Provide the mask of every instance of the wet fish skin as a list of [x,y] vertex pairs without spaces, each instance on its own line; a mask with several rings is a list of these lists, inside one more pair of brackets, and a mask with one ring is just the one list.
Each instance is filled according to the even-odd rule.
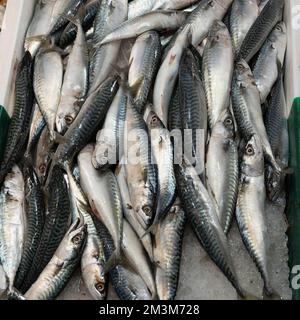
[[18,166],[14,165],[11,170],[7,174],[1,189],[0,198],[0,256],[1,264],[7,279],[8,291],[12,293],[14,281],[21,259],[24,240],[24,226],[25,228],[23,201],[25,197],[24,188],[24,181],[22,173]]
[[25,186],[25,202],[24,209],[27,217],[26,222],[27,227],[24,242],[24,246],[22,256],[16,276],[14,286],[17,289],[21,288],[21,286],[26,276],[30,269],[32,262],[40,241],[45,219],[45,211],[44,196],[41,185],[32,165],[27,164],[23,167],[23,171]]
[[116,28],[104,38],[101,42],[101,44],[105,44],[110,42],[122,40],[131,38],[139,36],[145,32],[153,30],[160,31],[167,30],[169,31],[178,29],[182,24],[185,20],[187,15],[184,11],[162,10],[158,10],[156,11],[150,12],[143,15],[130,20],[125,21]]
[[46,125],[46,123],[37,103],[34,104],[33,112],[30,129],[28,142],[27,145],[26,152],[24,156],[28,158],[32,157],[32,153],[33,149],[36,145],[44,128]]
[[109,231],[114,242],[117,258],[120,258],[121,250],[123,222],[123,215],[120,191],[115,177],[112,171],[109,169],[103,172],[97,171],[93,166],[91,161],[94,150],[94,145],[89,144],[78,154],[78,163],[80,171],[80,182],[82,189],[87,197],[92,210],[94,214],[105,226]]
[[[283,84],[283,76],[281,71],[271,92],[269,104],[264,118],[267,133],[270,143],[272,151],[275,157],[284,169],[288,167],[289,142],[288,137],[288,127],[286,115],[286,102]],[[268,198],[272,201],[276,201],[284,187],[285,176],[283,173],[278,176],[271,166],[267,165],[266,172],[265,171],[267,194]]]
[[191,31],[191,44],[196,47],[205,39],[209,31],[213,24],[217,20],[222,20],[231,5],[233,0],[202,0],[197,7],[193,10],[184,23],[181,28],[183,30],[186,26],[190,25]]
[[239,169],[238,146],[235,139],[235,129],[233,116],[231,114],[228,108],[221,116],[220,120],[215,125],[211,133],[206,158],[206,181],[211,198],[215,200],[218,217],[225,234],[227,235],[230,229],[235,209],[238,190],[239,174]]
[[[122,265],[118,265],[110,270],[110,277],[114,288],[118,296],[122,300],[151,300],[151,295],[146,285],[140,276]],[[105,254],[107,261],[115,250],[114,243],[108,231],[105,227],[99,220],[95,220],[95,224],[103,242]]]
[[[85,6],[85,13],[82,20],[82,28],[84,32],[87,32],[92,26],[97,12],[100,4],[100,0],[95,0],[88,2]],[[59,39],[59,45],[61,48],[65,48],[75,40],[77,33],[77,28],[71,21],[65,28]]]
[[69,226],[70,216],[70,204],[67,185],[64,176],[64,171],[56,165],[53,169],[48,188],[48,200],[46,208],[47,212],[43,230],[40,240],[39,245],[33,260],[30,271],[28,273],[21,287],[21,292],[26,292],[35,281],[51,259],[63,238]]
[[270,163],[276,172],[280,175],[281,169],[274,157],[268,138],[263,120],[259,92],[252,73],[248,64],[243,60],[236,62],[234,79],[232,85],[232,94],[233,110],[238,126],[245,141],[249,141],[250,139],[255,133],[259,135],[262,143],[266,160]]
[[211,130],[218,120],[222,112],[229,106],[230,90],[232,80],[234,59],[231,37],[227,28],[222,22],[218,21],[213,24],[213,25],[208,36],[208,40],[205,47],[203,55],[203,80],[207,103],[209,123]]
[[92,162],[93,166],[98,170],[104,170],[116,164],[123,155],[123,151],[124,129],[126,113],[127,101],[127,97],[123,89],[120,87],[117,92],[111,105],[106,115],[105,121],[102,129],[97,132],[96,140],[95,149],[93,153]]
[[28,50],[24,55],[18,67],[15,86],[15,103],[11,120],[9,125],[3,159],[0,166],[0,186],[2,183],[6,175],[12,168],[15,163],[19,161],[22,156],[23,149],[26,145],[30,127],[30,122],[32,114],[34,93],[33,92],[32,84],[33,72],[33,60]]
[[73,221],[83,218],[84,222],[87,227],[86,243],[82,253],[81,262],[81,274],[86,287],[94,300],[105,300],[107,283],[104,271],[105,263],[105,258],[103,244],[93,221],[92,215],[92,211],[84,194],[80,186],[75,179],[69,167],[67,171],[68,176],[70,195],[70,199],[72,211]]
[[65,141],[59,145],[54,156],[53,161],[61,166],[65,166],[72,162],[74,158],[86,145],[90,140],[97,129],[102,125],[107,111],[118,89],[117,76],[111,76],[100,86],[98,90],[88,97],[81,109],[74,122],[73,122],[64,136]]
[[261,101],[262,105],[266,100],[271,90],[277,79],[278,75],[278,68],[281,68],[283,65],[285,54],[287,42],[286,26],[284,22],[279,22],[268,37],[260,51],[259,55],[254,67],[253,72],[256,84],[260,92]]
[[134,0],[129,3],[128,19],[130,20],[137,17],[142,15],[150,11],[159,10],[170,10],[181,9],[190,6],[195,3],[199,1],[197,0],[171,0],[173,1],[165,0],[146,0],[148,1],[142,0]]
[[131,99],[129,97],[127,104],[127,111],[126,115],[124,141],[125,159],[124,163],[126,176],[131,178],[128,181],[128,185],[130,196],[132,202],[134,213],[139,222],[145,230],[150,226],[152,221],[153,221],[156,210],[158,186],[157,167],[153,164],[151,154],[151,143],[147,126],[141,114],[136,109]]
[[265,6],[260,14],[249,30],[242,44],[238,55],[239,59],[244,59],[248,63],[261,48],[263,44],[272,30],[278,22],[282,20],[282,17],[284,5],[284,0],[270,0]]
[[60,101],[58,107],[56,117],[56,126],[57,130],[60,134],[64,134],[73,122],[80,110],[80,103],[84,100],[88,90],[88,69],[89,63],[88,50],[84,32],[78,19],[76,25],[78,30],[76,38],[68,58],[68,62],[64,76],[63,84],[62,84]]
[[80,220],[78,220],[73,223],[64,236],[57,249],[49,262],[37,279],[25,294],[25,298],[28,300],[50,300],[55,299],[65,286],[71,277],[80,260],[81,255],[86,241],[87,229],[85,224]]
[[175,41],[169,50],[161,65],[157,74],[154,86],[153,95],[153,107],[155,112],[160,119],[167,128],[168,114],[169,105],[171,98],[178,76],[179,67],[181,59],[184,49],[188,47],[190,39],[190,29],[188,25],[187,27],[180,32],[176,37]]
[[178,81],[176,82],[172,95],[168,112],[168,127],[170,131],[175,130],[182,130],[182,123],[180,115],[180,103]]
[[129,60],[129,64],[130,66],[128,74],[128,83],[134,97],[134,103],[138,111],[142,113],[143,112],[153,83],[158,69],[162,53],[159,35],[156,31],[150,31],[142,34],[137,38],[133,47],[132,48]]
[[34,166],[39,180],[42,185],[44,185],[46,180],[49,169],[51,163],[51,159],[54,153],[54,142],[51,140],[50,133],[47,127],[45,127],[42,132],[39,140],[37,144],[36,149],[34,161]]
[[267,249],[266,245],[267,237],[267,232],[265,220],[265,207],[266,197],[264,173],[264,160],[263,151],[260,139],[257,135],[254,135],[246,145],[241,166],[241,174],[239,186],[236,215],[239,228],[245,245],[250,255],[254,261],[264,281],[264,290],[267,295],[272,295],[273,291],[270,285],[267,262]]
[[175,202],[164,219],[161,222],[158,227],[155,237],[154,257],[156,265],[156,283],[159,300],[173,300],[175,299],[178,283],[183,238],[186,221],[186,215],[181,206],[179,198],[177,198]]
[[145,229],[141,225],[137,219],[134,213],[132,203],[129,192],[128,187],[127,178],[125,174],[125,170],[124,165],[119,165],[115,173],[118,183],[122,200],[123,210],[124,216],[136,233],[140,239],[151,261],[153,261],[153,252],[151,234],[145,234]]
[[169,131],[168,131],[160,120],[154,112],[151,110],[147,118],[147,124],[150,136],[151,136],[151,148],[153,155],[156,166],[157,164],[158,182],[158,188],[157,207],[155,217],[152,225],[156,227],[169,211],[175,199],[176,194],[176,184],[174,171],[173,164],[174,166],[173,147]]
[[[207,137],[208,117],[207,110],[207,106],[204,88],[202,81],[201,81],[197,62],[190,49],[186,49],[182,58],[179,71],[179,90],[180,112],[182,125],[182,129],[184,130],[184,153],[191,163],[196,167],[199,174],[204,178],[205,170],[205,148]],[[192,130],[192,132],[187,131],[188,130]]]
[[63,66],[62,59],[60,55],[57,51],[51,50],[46,51],[40,51],[35,60],[34,73],[34,90],[36,99],[42,113],[49,129],[50,130],[50,134],[53,140],[55,136],[55,122],[57,109],[59,104],[62,84],[63,78]]
[[112,72],[112,66],[115,65],[120,49],[121,42],[117,41],[116,42],[104,45],[99,45],[105,36],[109,34],[112,30],[127,19],[128,7],[128,0],[103,0],[94,20],[94,32],[92,42],[95,47],[94,53],[91,55],[89,83],[90,83],[89,94],[94,92],[102,82],[106,80]]
[[184,209],[198,239],[205,250],[213,261],[220,269],[231,283],[241,297],[244,297],[244,293],[239,284],[236,274],[229,251],[227,240],[219,221],[215,207],[206,189],[200,179],[195,168],[184,159],[181,165],[175,165],[175,172],[179,196],[182,202]]
[[259,9],[258,5],[257,0],[235,0],[233,3],[230,15],[230,31],[232,38],[233,44],[235,51],[236,56],[239,51],[243,41],[245,39],[246,35],[253,24],[257,18],[259,14]]

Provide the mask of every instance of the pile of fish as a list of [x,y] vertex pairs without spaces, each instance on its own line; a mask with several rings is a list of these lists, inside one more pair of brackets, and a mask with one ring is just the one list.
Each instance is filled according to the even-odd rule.
[[286,45],[286,27],[282,20],[284,0],[221,0],[116,0],[44,0],[37,3],[25,40],[25,53],[18,67],[15,88],[15,105],[10,124],[5,152],[0,167],[0,292],[6,291],[10,299],[55,299],[79,266],[89,294],[95,299],[105,299],[109,280],[120,299],[127,300],[152,299],[170,300],[176,297],[183,239],[186,222],[190,222],[199,241],[211,259],[225,275],[242,299],[253,297],[240,284],[229,250],[227,236],[235,217],[245,246],[264,280],[264,292],[254,294],[258,298],[275,298],[267,265],[267,234],[265,219],[265,201],[279,202],[283,196],[288,153],[283,82],[283,70]]

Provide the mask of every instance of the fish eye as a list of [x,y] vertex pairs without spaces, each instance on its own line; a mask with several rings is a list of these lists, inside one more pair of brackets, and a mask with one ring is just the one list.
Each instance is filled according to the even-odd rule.
[[151,119],[151,124],[156,124],[158,121],[158,119],[156,115],[153,115]]
[[152,212],[152,210],[150,206],[146,205],[142,207],[142,211],[148,216],[151,216]]
[[279,25],[277,25],[276,28],[277,31],[282,31],[282,27]]
[[229,126],[233,124],[233,122],[231,118],[229,117],[225,120],[225,124]]
[[246,154],[250,156],[254,155],[254,150],[252,146],[248,146],[246,149]]
[[73,118],[72,116],[68,115],[66,115],[64,119],[65,119],[67,125],[68,125],[72,124],[74,119]]
[[42,164],[39,166],[39,170],[41,174],[45,174],[46,170],[46,164]]
[[77,235],[72,238],[72,242],[77,245],[81,243],[83,236],[82,234],[79,234]]
[[95,289],[102,295],[104,294],[105,288],[104,284],[102,283],[96,283],[95,285]]
[[244,69],[244,68],[243,64],[239,63],[237,64],[237,68],[239,71],[243,71]]

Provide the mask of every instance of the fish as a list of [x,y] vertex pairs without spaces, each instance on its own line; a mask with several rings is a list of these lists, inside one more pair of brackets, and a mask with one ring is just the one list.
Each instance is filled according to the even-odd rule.
[[222,20],[230,7],[233,1],[234,0],[202,0],[194,10],[190,14],[186,20],[181,27],[181,32],[188,26],[190,26],[191,38],[191,44],[196,47],[206,38],[211,28],[216,20]]
[[156,267],[155,277],[158,296],[159,300],[173,300],[175,299],[178,283],[181,256],[184,231],[187,219],[186,214],[182,208],[179,198],[177,198],[166,216],[161,222],[158,227],[158,230],[155,236],[154,256]]
[[215,125],[212,130],[208,146],[206,158],[206,178],[207,188],[216,205],[216,209],[221,226],[225,234],[227,235],[230,229],[234,214],[238,190],[239,176],[239,164],[238,145],[236,141],[235,126],[233,117],[229,109],[226,109],[222,114],[220,119]]
[[80,7],[86,0],[56,0],[53,8],[51,20],[50,30],[50,34],[53,34],[59,30],[63,27],[69,22],[68,18],[73,18],[77,13]]
[[54,153],[54,148],[55,144],[54,143],[51,139],[50,134],[48,127],[45,127],[43,130],[39,140],[36,147],[34,162],[35,171],[36,171],[38,178],[41,184],[44,185],[48,174],[51,162],[52,157]]
[[100,170],[104,170],[116,164],[123,155],[123,150],[124,130],[126,113],[127,101],[127,97],[122,87],[120,87],[107,113],[104,124],[101,130],[99,130],[96,136],[96,142],[95,147],[92,158],[92,163],[95,169]]
[[37,1],[35,8],[34,13],[26,33],[24,44],[25,51],[27,51],[34,57],[40,48],[46,37],[50,34],[51,28],[51,23],[53,20],[52,15],[56,1],[50,0],[46,0],[42,1]]
[[[269,103],[266,112],[264,120],[265,122],[266,130],[270,143],[272,151],[277,161],[283,169],[288,168],[289,162],[289,145],[288,126],[286,114],[287,109],[283,81],[283,73],[280,71],[276,82],[271,92]],[[266,186],[268,199],[274,202],[277,200],[284,187],[285,174],[277,175],[274,171],[271,166],[267,165],[265,174],[266,178]]]
[[43,130],[46,125],[46,123],[37,103],[35,103],[33,109],[33,113],[31,121],[29,136],[26,151],[24,157],[32,157],[32,154],[33,150],[37,143]]
[[154,218],[156,211],[158,184],[158,180],[157,169],[152,160],[150,138],[147,126],[141,114],[136,109],[132,101],[132,98],[128,97],[124,136],[124,149],[125,153],[124,158],[125,173],[127,177],[131,177],[128,180],[128,186],[134,214],[143,228],[145,229],[149,228]]
[[190,6],[199,1],[200,0],[171,0],[173,1],[165,0],[134,0],[129,3],[128,20],[130,20],[142,15],[148,12],[156,10],[171,10],[182,9]]
[[161,220],[163,220],[175,200],[176,194],[176,183],[173,165],[174,165],[173,148],[169,131],[165,128],[163,124],[154,112],[150,111],[147,117],[147,124],[150,136],[151,136],[151,150],[154,158],[154,162],[157,166],[158,180],[158,190],[156,214],[153,222],[150,228],[153,233],[155,233],[158,225]]
[[23,204],[25,196],[24,187],[24,181],[22,173],[18,166],[14,165],[10,171],[6,176],[0,192],[0,213],[1,211],[0,220],[0,261],[7,280],[7,286],[8,292],[12,292],[14,289],[14,281],[21,260],[24,241],[25,224],[24,211],[24,206]]
[[105,299],[106,295],[107,280],[105,274],[105,263],[106,261],[104,252],[103,243],[93,221],[92,214],[93,214],[87,199],[80,186],[74,178],[70,168],[67,171],[68,178],[72,211],[73,221],[82,217],[87,227],[86,243],[82,253],[81,262],[81,270],[83,281],[90,294],[94,300],[101,300]]
[[259,136],[253,135],[245,147],[241,167],[241,173],[239,185],[236,214],[238,226],[244,243],[249,253],[261,275],[264,281],[264,294],[271,297],[274,293],[271,287],[270,282],[267,261],[267,229],[265,219],[265,208],[266,196],[264,174],[264,158],[262,145]]
[[168,111],[171,98],[178,76],[179,67],[181,59],[184,49],[188,47],[190,40],[190,30],[189,26],[188,26],[178,34],[174,43],[168,52],[161,65],[157,74],[155,81],[153,92],[153,107],[154,111],[166,127],[168,127]]
[[249,30],[253,24],[256,20],[259,14],[259,9],[258,5],[257,0],[234,0],[230,14],[230,19],[229,28],[232,39],[233,45],[235,51],[235,55],[237,55],[246,36]]
[[125,170],[124,165],[119,164],[117,168],[115,173],[119,187],[122,200],[123,211],[125,219],[127,220],[140,239],[151,261],[153,261],[153,252],[151,234],[145,234],[145,229],[141,225],[137,219],[133,211],[133,208],[128,188],[127,178],[125,174]]
[[221,114],[229,105],[230,93],[234,64],[234,56],[231,38],[227,28],[223,22],[217,21],[213,25],[209,33],[208,38],[203,55],[203,80],[207,104],[210,129],[212,129],[219,119]]
[[175,172],[178,190],[178,194],[182,202],[183,208],[186,213],[188,218],[199,241],[202,246],[212,260],[223,273],[236,290],[239,296],[243,298],[245,297],[245,293],[239,283],[229,250],[228,242],[220,223],[218,217],[214,203],[211,199],[209,194],[201,181],[195,168],[189,163],[187,159],[183,158],[182,163],[175,166]]
[[48,188],[46,207],[46,213],[44,225],[40,241],[32,262],[31,267],[20,289],[21,292],[26,292],[37,279],[42,271],[47,265],[53,256],[69,227],[69,224],[71,219],[70,204],[67,184],[64,175],[64,171],[56,165],[53,170]]
[[182,24],[186,20],[187,15],[184,11],[162,10],[152,11],[143,15],[130,20],[128,20],[122,23],[104,38],[101,42],[102,45],[111,42],[137,37],[146,32],[151,30],[160,31],[168,31],[177,30]]
[[[84,14],[82,20],[82,28],[84,32],[87,32],[93,25],[94,20],[97,12],[99,8],[100,2],[99,0],[94,0],[87,3],[84,8]],[[60,36],[59,43],[60,48],[65,48],[70,44],[76,39],[77,31],[77,27],[71,22],[69,22]]]
[[25,193],[24,210],[26,217],[26,233],[24,239],[24,243],[22,255],[14,283],[15,289],[20,289],[25,278],[30,269],[34,257],[40,242],[45,220],[45,207],[43,190],[41,185],[32,165],[26,163],[23,167],[23,171],[25,190],[24,188]]
[[7,281],[5,273],[3,268],[1,264],[0,265],[0,299],[2,296],[7,290]]
[[6,175],[12,168],[15,163],[19,161],[23,154],[23,150],[26,146],[28,136],[30,128],[30,122],[32,115],[34,95],[32,86],[33,70],[33,61],[30,53],[27,51],[23,56],[21,61],[18,65],[16,76],[15,89],[15,102],[7,134],[6,142],[3,155],[3,158],[0,165],[0,186],[3,182]]
[[55,50],[48,49],[45,51],[39,51],[39,52],[35,59],[34,72],[34,81],[33,85],[36,99],[42,113],[49,129],[51,138],[53,141],[55,138],[55,125],[56,115],[60,99],[62,83],[63,79],[63,65],[61,55]]
[[265,6],[249,30],[241,46],[238,56],[238,60],[243,59],[248,63],[255,55],[261,48],[270,33],[279,21],[283,20],[282,19],[284,4],[284,0],[270,0]]
[[260,12],[261,12],[268,2],[270,0],[260,0],[259,3],[259,8]]
[[207,137],[208,118],[207,111],[207,106],[204,88],[204,86],[200,78],[197,61],[192,53],[190,49],[186,49],[182,58],[179,71],[179,100],[180,108],[179,113],[181,116],[183,140],[184,140],[184,154],[195,167],[202,178],[204,178],[205,170],[205,148]]
[[278,75],[278,68],[282,68],[284,60],[287,43],[287,38],[286,27],[284,22],[279,22],[268,37],[263,46],[256,61],[253,71],[254,78],[260,94],[262,104],[265,102],[271,90],[277,79]]
[[56,118],[56,128],[59,134],[64,134],[73,122],[80,110],[80,104],[82,104],[85,99],[88,89],[88,67],[89,63],[88,50],[84,32],[78,19],[74,23],[78,29],[76,38],[68,58],[68,63],[65,72],[61,92],[60,101],[57,109]]
[[266,160],[270,163],[275,171],[279,174],[281,170],[274,157],[268,138],[263,119],[259,92],[257,87],[251,70],[249,66],[244,60],[241,60],[236,63],[232,85],[232,103],[235,118],[242,136],[245,141],[249,141],[254,134],[258,134],[261,140]]
[[86,242],[87,227],[82,220],[79,219],[73,223],[64,236],[57,249],[49,262],[37,279],[26,293],[24,296],[26,300],[52,300],[56,298],[63,289],[71,277],[77,266],[80,261],[81,254]]
[[103,39],[107,35],[116,27],[127,19],[128,9],[128,0],[103,0],[96,15],[94,23],[94,32],[92,40],[94,48],[90,61],[89,84],[90,82],[89,94],[93,93],[110,75],[114,71],[112,67],[116,62],[120,50],[121,42],[119,41],[104,45],[100,44]]
[[123,230],[123,212],[120,191],[116,178],[112,171],[109,169],[103,172],[97,171],[93,166],[91,160],[94,149],[94,145],[88,144],[79,154],[77,158],[80,174],[80,184],[83,191],[87,198],[93,213],[105,226],[107,228],[113,239],[115,248],[116,248],[114,256],[115,258],[120,259],[121,253],[121,249]]
[[[119,264],[110,270],[110,276],[112,284],[120,300],[152,300],[151,294],[147,286],[141,277],[134,271],[130,267]],[[109,260],[109,259],[115,250],[114,243],[108,231],[102,223],[96,219],[95,224],[103,242],[106,259]]]
[[146,105],[152,85],[154,81],[158,70],[162,52],[159,35],[156,31],[149,31],[138,36],[132,48],[129,60],[128,83],[131,93],[134,98],[134,103],[138,111],[142,113]]
[[[66,167],[72,162],[75,157],[90,141],[97,129],[101,128],[107,112],[118,89],[118,76],[112,76],[103,82],[103,83],[97,90],[87,98],[76,118],[70,126],[63,138],[63,142],[60,143],[52,159],[52,167],[57,164],[62,167]],[[49,174],[50,176],[51,167]]]
[[[168,127],[172,134],[174,129],[175,132],[175,130],[181,134],[181,130],[183,130],[183,128],[180,113],[180,102],[179,91],[178,80],[176,83],[171,97],[170,106],[168,110]],[[178,149],[182,149],[182,145],[181,143],[181,148]]]
[[152,270],[151,266],[148,260],[142,245],[139,239],[128,222],[124,219],[123,226],[123,239],[122,246],[125,258],[127,262],[131,267],[143,280],[147,286],[150,292],[153,299],[156,295],[156,288]]

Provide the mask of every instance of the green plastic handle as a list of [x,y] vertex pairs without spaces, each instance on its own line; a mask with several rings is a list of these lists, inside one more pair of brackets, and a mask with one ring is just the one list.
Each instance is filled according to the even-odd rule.
[[6,143],[7,133],[10,121],[10,119],[4,107],[0,106],[0,161],[2,161],[4,150]]

